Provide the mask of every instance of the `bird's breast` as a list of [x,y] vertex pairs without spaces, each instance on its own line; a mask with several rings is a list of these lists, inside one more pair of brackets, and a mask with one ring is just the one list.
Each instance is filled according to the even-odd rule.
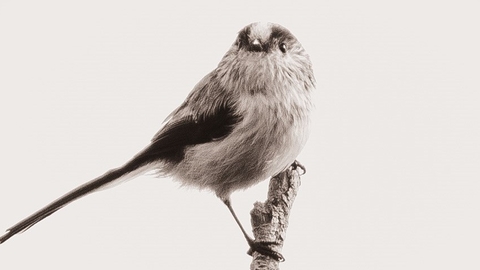
[[185,150],[185,156],[173,173],[182,183],[212,190],[221,198],[226,198],[235,190],[247,188],[284,170],[293,162],[303,147],[308,136],[308,123],[309,105],[298,99],[296,95],[282,96],[263,91],[270,94],[253,94],[247,93],[243,96],[238,97],[235,104],[235,112],[242,117],[228,135],[216,140],[207,143],[195,145]]

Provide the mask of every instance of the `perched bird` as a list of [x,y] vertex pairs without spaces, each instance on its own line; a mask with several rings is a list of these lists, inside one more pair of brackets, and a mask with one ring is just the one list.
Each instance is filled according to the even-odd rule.
[[308,137],[309,115],[312,108],[311,92],[315,89],[315,81],[309,57],[297,39],[285,28],[279,25],[270,23],[253,23],[241,29],[234,43],[221,60],[217,67],[198,83],[180,106],[169,115],[163,126],[153,138],[150,144],[122,166],[111,170],[71,191],[8,229],[6,233],[0,237],[1,244],[14,235],[23,232],[35,224],[76,199],[120,181],[134,177],[145,172],[155,170],[161,176],[169,176],[184,184],[212,190],[226,205],[234,217],[252,250],[279,260],[283,259],[282,255],[268,248],[269,243],[258,243],[248,236],[235,214],[230,202],[231,193],[240,189],[244,189],[283,171],[296,162],[296,158],[302,149]]

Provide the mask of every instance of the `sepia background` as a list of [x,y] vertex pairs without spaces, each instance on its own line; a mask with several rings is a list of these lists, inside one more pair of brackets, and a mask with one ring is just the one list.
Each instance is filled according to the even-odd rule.
[[[192,1],[188,2],[132,1],[0,1],[0,156],[2,175],[0,179],[0,230],[5,229],[71,189],[123,163],[148,143],[167,115],[179,105],[197,82],[215,67],[234,40],[238,31],[253,21],[276,22],[290,29],[311,56],[318,85],[315,97],[316,108],[310,140],[298,159],[307,167],[291,216],[283,253],[286,258],[280,269],[478,269],[480,248],[480,107],[478,9],[471,1],[403,1],[394,4],[383,1]],[[179,187],[177,182],[148,175],[76,201],[0,247],[0,269],[248,269],[251,258],[246,254],[247,244],[225,206],[211,192]],[[250,231],[249,213],[254,202],[265,200],[268,180],[252,188],[232,195],[233,204],[240,218]]]

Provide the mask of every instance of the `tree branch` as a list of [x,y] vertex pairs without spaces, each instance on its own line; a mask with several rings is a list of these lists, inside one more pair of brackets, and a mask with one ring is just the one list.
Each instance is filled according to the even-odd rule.
[[[292,166],[285,171],[271,178],[270,181],[268,195],[267,199],[264,203],[256,202],[251,213],[251,220],[255,241],[260,242],[274,242],[278,244],[271,245],[272,250],[281,253],[286,234],[288,223],[289,213],[292,207],[300,185],[300,174],[297,168],[305,169],[296,162]],[[267,256],[254,252],[252,256],[251,270],[279,270],[279,262]]]

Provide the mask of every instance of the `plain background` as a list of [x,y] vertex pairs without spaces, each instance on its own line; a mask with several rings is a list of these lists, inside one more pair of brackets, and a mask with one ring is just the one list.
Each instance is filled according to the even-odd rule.
[[[0,2],[0,150],[2,176],[0,180],[0,228],[5,229],[71,189],[121,164],[146,145],[169,113],[179,105],[197,82],[215,67],[234,40],[238,31],[250,22],[267,21],[282,24],[294,33],[312,57],[318,85],[315,97],[316,109],[311,139],[298,159],[308,168],[293,210],[283,252],[287,260],[281,269],[479,269],[480,239],[480,122],[478,10],[473,1],[399,1],[395,4],[385,1],[208,1],[177,2],[143,1],[4,1]],[[81,199],[0,246],[0,269],[248,269],[251,258],[245,254],[248,247],[225,206],[210,192],[182,188],[171,180],[145,176]],[[265,200],[268,180],[252,189],[234,194],[233,203],[243,223],[249,228],[249,212],[254,202]]]

